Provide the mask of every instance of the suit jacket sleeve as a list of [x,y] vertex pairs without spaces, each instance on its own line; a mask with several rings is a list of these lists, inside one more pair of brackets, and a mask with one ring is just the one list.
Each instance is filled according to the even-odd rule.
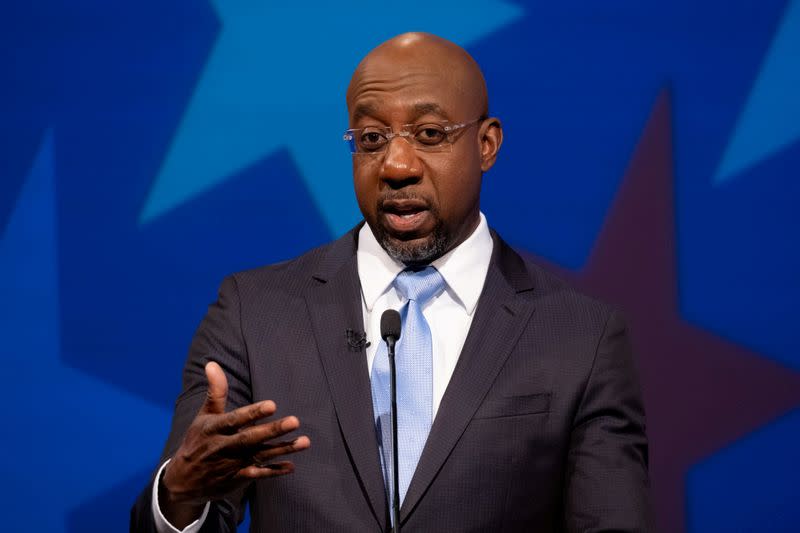
[[[229,387],[226,411],[252,403],[247,352],[241,329],[239,294],[235,276],[224,279],[219,289],[217,301],[211,305],[205,317],[194,336],[184,370],[182,391],[176,402],[170,433],[158,466],[173,455],[180,445],[186,430],[196,415],[206,398],[207,383],[204,368],[206,363],[213,360],[220,364],[226,375]],[[217,501],[213,501],[201,532],[235,532],[237,524],[244,517],[243,493],[239,492]],[[140,495],[131,511],[130,532],[156,533],[153,515],[151,511],[152,479],[146,488]]]
[[565,520],[568,531],[591,533],[604,531],[627,532],[652,531],[651,513],[649,505],[649,482],[647,470],[648,457],[643,405],[626,325],[616,313],[612,313],[607,321],[596,350],[593,366],[574,420],[567,460],[565,491]]

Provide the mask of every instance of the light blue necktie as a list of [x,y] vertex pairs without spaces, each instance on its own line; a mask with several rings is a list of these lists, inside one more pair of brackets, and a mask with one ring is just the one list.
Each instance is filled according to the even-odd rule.
[[[394,285],[401,296],[409,301],[400,309],[402,329],[395,351],[397,382],[399,490],[401,503],[404,498],[425,444],[432,422],[432,338],[429,326],[423,315],[422,310],[429,300],[439,295],[445,289],[445,282],[439,271],[429,266],[417,271],[404,270],[394,279]],[[386,343],[381,341],[373,363],[371,382],[375,421],[385,480],[390,503],[392,502],[391,409],[389,361]]]

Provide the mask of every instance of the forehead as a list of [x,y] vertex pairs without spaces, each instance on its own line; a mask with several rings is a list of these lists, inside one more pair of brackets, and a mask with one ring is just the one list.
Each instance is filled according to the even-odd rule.
[[442,68],[437,69],[427,65],[397,65],[393,67],[383,63],[376,65],[367,65],[355,73],[348,92],[347,99],[350,120],[354,123],[366,118],[372,118],[388,122],[396,120],[411,122],[426,115],[447,120],[466,119],[469,112],[469,100],[464,90],[464,83],[452,69]]

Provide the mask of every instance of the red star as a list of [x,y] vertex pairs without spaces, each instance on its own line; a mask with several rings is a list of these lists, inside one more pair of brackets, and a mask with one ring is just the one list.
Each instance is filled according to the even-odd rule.
[[[690,466],[751,431],[800,404],[800,374],[688,323],[680,315],[677,294],[670,97],[665,90],[658,98],[595,247],[584,269],[577,274],[549,265],[584,291],[621,308],[629,319],[646,404],[654,502],[660,530],[669,533],[682,531],[685,527],[685,477]],[[731,286],[731,299],[735,298],[736,286]]]

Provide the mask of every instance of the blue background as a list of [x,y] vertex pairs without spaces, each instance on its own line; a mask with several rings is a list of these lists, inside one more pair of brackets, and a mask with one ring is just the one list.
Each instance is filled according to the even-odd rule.
[[[750,2],[711,0],[517,2],[506,0],[380,3],[359,1],[286,3],[249,1],[41,1],[0,3],[0,352],[6,411],[0,448],[5,531],[114,531],[127,529],[127,512],[156,463],[164,441],[188,343],[222,277],[230,272],[290,258],[344,233],[360,219],[352,194],[349,157],[340,137],[347,124],[343,93],[357,60],[380,41],[407,30],[431,31],[465,46],[482,65],[489,84],[492,112],[503,119],[506,137],[499,163],[485,178],[483,208],[491,225],[516,247],[577,276],[585,269],[658,98],[668,94],[674,186],[673,200],[677,319],[720,340],[720,358],[728,344],[746,352],[754,368],[766,364],[794,380],[800,370],[798,211],[800,188],[800,0]],[[725,436],[723,445],[693,461],[673,464],[665,445],[654,461],[686,472],[680,494],[656,494],[662,529],[677,527],[663,516],[680,500],[679,527],[691,531],[796,531],[800,520],[796,483],[800,402],[765,411],[757,423]],[[647,402],[669,402],[668,394],[655,398],[643,380]],[[646,368],[647,337],[636,346]]]

